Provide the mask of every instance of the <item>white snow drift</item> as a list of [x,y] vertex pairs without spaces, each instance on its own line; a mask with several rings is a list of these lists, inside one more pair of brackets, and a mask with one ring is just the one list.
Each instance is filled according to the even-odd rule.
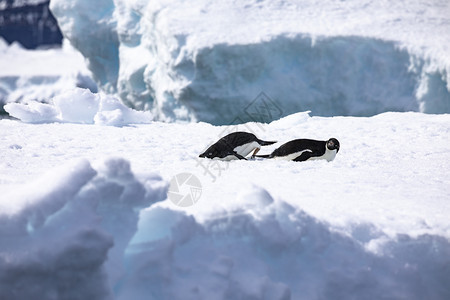
[[25,188],[2,193],[0,203],[0,299],[28,299],[32,298],[45,299],[111,299],[113,286],[121,275],[123,267],[123,254],[137,227],[139,209],[163,199],[165,186],[157,176],[149,177],[145,184],[138,181],[131,172],[129,163],[122,159],[109,159],[96,170],[85,160],[62,167],[47,174]]
[[417,111],[431,113],[450,113],[450,34],[450,5],[448,1],[421,2],[407,1],[399,3],[364,1],[283,1],[224,1],[219,3],[210,0],[196,1],[96,1],[96,9],[91,9],[92,2],[87,0],[53,0],[50,5],[65,35],[86,58],[98,84],[110,92],[117,92],[127,105],[140,109],[152,109],[159,120],[197,120],[220,124],[228,124],[262,91],[278,103],[283,116],[300,111],[311,110],[313,114],[325,116],[340,115],[368,116],[387,111]]

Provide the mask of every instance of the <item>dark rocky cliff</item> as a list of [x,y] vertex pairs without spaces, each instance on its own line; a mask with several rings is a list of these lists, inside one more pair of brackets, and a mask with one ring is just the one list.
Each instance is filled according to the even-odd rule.
[[62,35],[56,20],[49,9],[49,1],[26,1],[0,0],[0,36],[9,43],[16,41],[23,45],[25,48],[32,49],[40,46],[53,45],[60,45],[62,41]]

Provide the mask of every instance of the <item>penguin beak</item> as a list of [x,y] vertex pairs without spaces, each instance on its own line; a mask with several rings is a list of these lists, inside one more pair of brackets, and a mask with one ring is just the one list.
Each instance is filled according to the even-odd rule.
[[204,158],[205,157],[205,153],[199,155],[200,158]]

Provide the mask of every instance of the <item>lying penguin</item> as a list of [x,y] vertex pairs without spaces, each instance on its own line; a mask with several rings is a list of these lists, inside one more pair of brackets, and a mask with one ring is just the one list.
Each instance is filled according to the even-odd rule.
[[277,142],[272,141],[264,141],[257,138],[254,134],[245,132],[235,132],[225,136],[220,139],[214,144],[209,147],[205,152],[199,155],[199,157],[205,158],[225,160],[241,159],[245,160],[247,155],[253,151],[254,151],[252,156],[253,158],[263,145],[264,146],[271,145]]
[[274,150],[271,154],[267,155],[256,155],[256,157],[271,158],[285,160],[301,161],[321,159],[325,159],[328,161],[332,161],[335,157],[339,150],[340,144],[338,140],[334,138],[331,138],[327,141],[320,141],[308,139],[298,139],[290,141],[282,145],[278,148]]

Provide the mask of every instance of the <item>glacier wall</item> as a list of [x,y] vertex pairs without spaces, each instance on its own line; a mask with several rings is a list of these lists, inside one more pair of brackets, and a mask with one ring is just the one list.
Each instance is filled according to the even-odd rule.
[[[447,83],[439,72],[427,74],[424,69],[425,61],[413,59],[406,50],[401,50],[392,42],[360,37],[330,37],[313,41],[310,37],[298,36],[293,37],[279,36],[269,41],[250,45],[216,45],[212,48],[201,49],[194,58],[188,59],[173,67],[176,74],[184,74],[189,84],[182,88],[171,92],[172,97],[183,103],[187,103],[198,119],[212,123],[231,121],[234,116],[242,115],[242,111],[262,91],[274,100],[281,110],[281,116],[287,115],[300,111],[311,110],[312,115],[331,116],[337,115],[352,116],[368,116],[387,111],[420,111],[430,113],[450,112],[450,94],[446,87]],[[423,86],[423,93],[418,93],[417,86]]]
[[[117,93],[125,104],[133,108],[151,110],[157,119],[168,121],[181,120],[209,122],[215,124],[228,124],[238,117],[242,123],[253,119],[242,112],[262,91],[272,99],[280,113],[271,117],[274,119],[300,111],[311,110],[313,115],[329,116],[340,115],[368,116],[387,111],[418,111],[428,113],[450,113],[450,63],[445,55],[450,42],[441,37],[437,39],[443,46],[433,44],[433,36],[440,33],[432,26],[448,27],[444,16],[441,24],[431,24],[436,17],[426,9],[424,14],[428,18],[423,25],[429,32],[419,32],[420,27],[402,15],[392,15],[392,24],[375,19],[367,21],[351,14],[362,14],[363,8],[354,6],[356,2],[329,5],[345,5],[331,10],[316,2],[316,8],[307,7],[304,1],[294,1],[291,6],[283,1],[274,1],[270,4],[251,0],[240,3],[217,4],[206,0],[191,4],[186,1],[121,1],[103,0],[98,3],[101,9],[92,10],[88,0],[67,1],[53,0],[50,5],[64,34],[86,58],[99,86],[111,93]],[[331,11],[313,19],[307,19],[308,12],[313,15],[322,10]],[[412,5],[409,10],[418,15],[426,8]],[[409,32],[396,31],[396,26],[411,28]],[[344,22],[355,23],[353,28],[344,28]],[[342,17],[336,17],[337,9],[343,10]],[[335,24],[322,25],[329,19],[334,20]],[[386,28],[382,33],[372,28]]]
[[116,22],[113,16],[114,8],[114,2],[111,0],[101,0],[95,2],[95,9],[92,9],[92,2],[88,1],[55,1],[50,3],[50,7],[53,13],[59,14],[57,20],[59,24],[64,24],[64,31],[63,35],[68,38],[73,46],[80,51],[87,61],[88,68],[94,71],[93,74],[97,83],[104,90],[108,92],[114,91],[117,83],[117,74],[119,65],[118,56],[118,51],[119,43],[116,28]]

